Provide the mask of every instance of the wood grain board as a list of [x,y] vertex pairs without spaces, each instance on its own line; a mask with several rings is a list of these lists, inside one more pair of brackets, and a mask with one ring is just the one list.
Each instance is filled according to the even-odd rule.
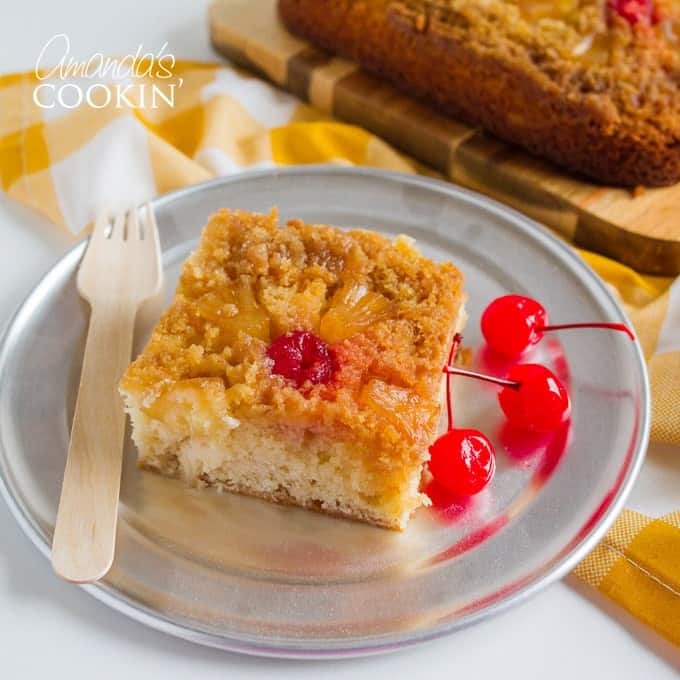
[[357,65],[323,52],[287,32],[278,18],[275,0],[214,0],[208,15],[212,45],[227,58],[269,80],[340,120],[361,126],[381,137],[395,147],[437,170],[453,181],[493,197],[516,208],[553,229],[577,245],[612,257],[642,272],[666,275],[680,275],[680,185],[637,192],[597,184],[562,171],[474,128],[442,115],[359,69]]

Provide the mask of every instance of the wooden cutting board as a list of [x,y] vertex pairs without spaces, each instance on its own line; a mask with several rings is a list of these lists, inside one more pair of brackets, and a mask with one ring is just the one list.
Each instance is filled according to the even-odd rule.
[[578,246],[610,256],[642,272],[667,275],[680,275],[680,185],[637,192],[595,184],[564,172],[476,129],[444,116],[360,70],[356,64],[329,55],[287,32],[278,18],[275,0],[214,0],[209,13],[210,33],[213,46],[232,61],[253,71],[338,119],[364,127],[404,152],[434,168],[455,182],[489,195],[520,210],[555,230]]

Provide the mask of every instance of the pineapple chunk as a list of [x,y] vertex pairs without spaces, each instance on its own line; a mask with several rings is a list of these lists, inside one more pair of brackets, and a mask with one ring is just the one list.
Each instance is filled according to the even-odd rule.
[[374,324],[390,316],[392,309],[392,303],[380,294],[375,292],[368,292],[364,285],[353,282],[344,286],[337,291],[332,300],[330,308],[321,319],[319,330],[321,338],[330,344],[335,344],[365,330]]
[[391,424],[396,430],[409,439],[413,441],[417,438],[422,423],[418,422],[418,415],[422,409],[420,398],[408,389],[398,387],[377,379],[371,379],[363,388],[360,395],[360,403],[368,406]]
[[221,351],[221,349],[234,343],[240,332],[266,342],[270,340],[270,319],[265,309],[258,304],[249,278],[244,276],[237,287],[225,289],[218,294],[213,291],[203,294],[199,299],[197,305],[197,316],[205,322],[203,332],[207,345],[214,351]]

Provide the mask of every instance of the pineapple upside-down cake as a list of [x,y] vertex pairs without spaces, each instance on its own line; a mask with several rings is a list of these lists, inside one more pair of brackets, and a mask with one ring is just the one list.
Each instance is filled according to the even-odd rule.
[[295,219],[280,228],[275,211],[268,215],[222,210],[210,217],[197,250],[186,260],[174,300],[160,320],[142,354],[129,366],[120,385],[133,426],[141,466],[198,486],[210,486],[352,518],[391,528],[404,528],[415,508],[428,502],[420,486],[429,448],[437,433],[442,401],[442,370],[453,334],[465,323],[461,273],[450,263],[436,264],[421,255],[408,237],[389,238],[372,232],[306,224]]

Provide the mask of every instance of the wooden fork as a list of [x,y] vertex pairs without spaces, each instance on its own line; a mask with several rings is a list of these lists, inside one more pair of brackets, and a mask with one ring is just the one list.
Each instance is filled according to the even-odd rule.
[[77,275],[77,288],[90,305],[91,313],[64,477],[52,546],[52,564],[56,573],[69,581],[83,583],[98,580],[109,571],[114,555],[126,415],[116,386],[130,360],[136,312],[142,302],[158,293],[163,282],[158,231],[152,208],[147,204],[144,208],[118,214],[111,221],[106,214],[97,220]]

